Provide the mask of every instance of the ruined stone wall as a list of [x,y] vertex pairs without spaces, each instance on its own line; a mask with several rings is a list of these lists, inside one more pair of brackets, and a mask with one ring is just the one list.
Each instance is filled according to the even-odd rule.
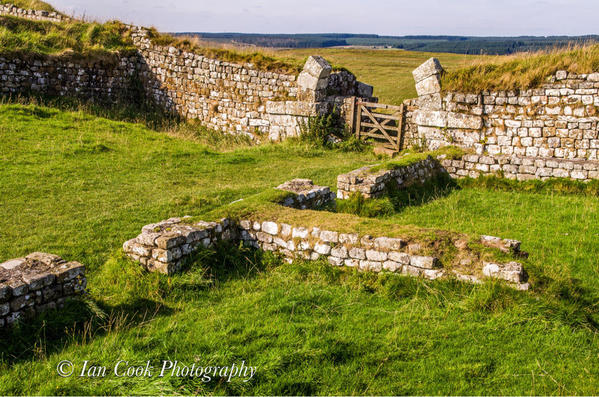
[[394,183],[396,188],[404,188],[416,183],[422,183],[444,171],[440,166],[439,162],[429,156],[428,158],[410,165],[399,167],[389,170],[383,170],[372,172],[373,166],[364,167],[345,174],[338,175],[337,182],[337,198],[342,199],[348,199],[352,193],[357,192],[361,193],[365,198],[375,198],[383,196],[389,184]]
[[[225,132],[243,134],[262,140],[278,141],[291,136],[298,136],[309,117],[324,115],[336,110],[344,114],[345,99],[356,95],[372,101],[373,87],[357,81],[354,75],[346,71],[334,71],[327,61],[317,56],[309,57],[301,73],[279,73],[260,70],[251,64],[237,64],[214,59],[173,47],[152,44],[147,28],[131,27],[133,41],[138,50],[133,54],[115,53],[102,60],[80,59],[70,56],[23,57],[6,55],[0,59],[0,94],[28,94],[32,92],[53,95],[75,96],[90,99],[102,98],[114,101],[135,95],[131,100],[142,101],[149,99],[168,111],[190,119],[197,119],[206,127]],[[20,10],[13,6],[0,6],[0,14],[16,16],[35,20],[52,20],[59,22],[71,19],[58,14],[31,10]],[[132,85],[136,80],[142,84],[142,89],[134,92]]]
[[115,101],[120,98],[139,94],[134,83],[140,64],[138,57],[134,55],[122,55],[116,54],[100,60],[84,60],[67,56],[39,56],[32,58],[24,58],[16,56],[0,55],[0,94],[10,95],[34,93],[51,95],[81,97],[87,99],[107,101]]
[[440,163],[450,176],[457,178],[466,177],[476,178],[482,175],[498,175],[510,179],[524,180],[537,179],[545,180],[551,178],[565,178],[587,182],[599,178],[599,162],[576,159],[545,158],[510,155],[499,155],[495,156],[474,154],[466,154],[460,159],[455,160],[447,159],[440,159]]
[[23,258],[13,259],[0,264],[0,328],[9,325],[22,318],[33,316],[49,309],[61,308],[66,299],[84,292],[86,286],[85,267],[77,262],[68,262],[55,255],[45,253],[35,252]]
[[[334,266],[344,266],[366,271],[380,272],[385,271],[431,279],[451,276],[464,281],[473,282],[481,282],[480,277],[498,278],[507,281],[516,288],[525,290],[529,288],[528,277],[521,264],[517,262],[501,263],[482,262],[481,274],[475,275],[445,269],[437,257],[419,254],[420,246],[416,244],[409,244],[401,238],[376,237],[354,233],[345,233],[313,227],[305,227],[267,220],[242,220],[237,223],[225,218],[218,222],[199,222],[192,224],[185,224],[185,218],[173,218],[159,223],[144,226],[140,235],[134,239],[127,241],[123,246],[125,253],[148,270],[170,274],[180,271],[183,263],[194,252],[203,248],[210,248],[220,240],[240,241],[247,246],[280,254],[289,262],[296,259],[313,260],[324,259]],[[520,242],[513,240],[503,240],[497,237],[483,236],[481,243],[516,255],[520,255]]]
[[441,67],[437,60],[430,60],[414,71],[419,97],[416,102],[419,108],[415,113],[411,133],[408,138],[411,142],[426,141],[428,148],[435,149],[441,146],[452,145],[474,148],[479,154],[508,155],[564,159],[597,160],[599,147],[599,112],[599,73],[578,75],[562,71],[558,72],[539,88],[530,90],[469,93],[442,92],[440,83]]
[[199,119],[206,127],[233,133],[241,133],[256,137],[263,135],[274,141],[299,135],[301,126],[309,117],[325,114],[342,105],[345,97],[359,94],[372,97],[372,87],[356,81],[355,76],[347,72],[333,73],[330,65],[322,57],[310,57],[300,75],[279,73],[260,70],[251,64],[237,64],[221,61],[171,47],[156,45],[152,43],[146,30],[138,29],[133,36],[135,44],[139,48],[146,67],[143,75],[148,93],[155,101],[170,110],[191,119]]
[[4,15],[17,17],[40,21],[61,22],[66,22],[71,20],[71,18],[63,15],[56,12],[51,12],[39,10],[23,9],[11,4],[0,4],[0,15]]

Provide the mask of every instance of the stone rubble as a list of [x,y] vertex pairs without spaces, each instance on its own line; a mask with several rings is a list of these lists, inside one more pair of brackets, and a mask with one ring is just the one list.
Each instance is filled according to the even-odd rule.
[[295,194],[287,198],[281,205],[301,209],[312,209],[322,207],[334,201],[335,197],[335,193],[331,191],[328,186],[318,186],[314,185],[312,180],[306,179],[294,179],[278,186],[276,189],[290,192]]

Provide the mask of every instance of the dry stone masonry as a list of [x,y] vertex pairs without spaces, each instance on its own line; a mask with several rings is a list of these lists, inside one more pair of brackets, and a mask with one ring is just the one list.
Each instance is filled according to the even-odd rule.
[[409,108],[405,131],[407,144],[427,147],[433,150],[443,146],[454,145],[472,149],[477,155],[470,155],[459,161],[444,161],[443,164],[453,176],[476,176],[480,174],[501,173],[507,177],[522,180],[536,178],[541,179],[560,177],[586,181],[598,178],[599,161],[599,73],[577,75],[560,70],[539,88],[519,91],[484,91],[477,93],[443,92],[441,85],[442,67],[436,59],[431,58],[413,72],[419,98],[406,102]]
[[[309,57],[301,73],[280,73],[260,70],[251,64],[238,64],[222,61],[172,47],[153,44],[146,28],[130,27],[136,51],[116,52],[99,60],[75,58],[71,55],[24,57],[4,55],[0,60],[0,93],[7,95],[37,93],[116,102],[135,95],[149,99],[168,111],[190,119],[197,119],[206,127],[229,133],[244,134],[256,139],[276,141],[300,134],[302,126],[310,117],[327,114],[333,111],[347,113],[348,98],[358,96],[372,101],[373,88],[356,80],[354,75],[346,71],[334,71],[326,60],[317,56]],[[58,14],[32,10],[23,10],[11,5],[0,5],[0,15],[11,15],[36,20],[66,21],[71,19]]]
[[367,98],[372,97],[372,87],[356,81],[355,76],[346,72],[334,73],[329,63],[321,57],[310,56],[299,76],[259,70],[252,64],[236,64],[217,60],[175,48],[156,45],[151,42],[147,30],[140,28],[133,33],[134,41],[146,66],[142,74],[148,95],[167,109],[192,119],[197,119],[210,128],[232,133],[240,133],[255,137],[265,134],[271,142],[300,134],[301,127],[308,117],[327,114],[336,107],[341,108],[346,97],[363,95]]
[[0,15],[4,15],[17,17],[40,21],[61,22],[66,22],[72,19],[56,12],[51,12],[39,10],[23,9],[11,4],[0,4]]
[[51,309],[61,308],[66,299],[84,293],[86,287],[85,266],[77,262],[68,262],[56,255],[34,252],[23,258],[13,259],[0,264],[0,327],[7,326],[24,317],[30,317],[38,313]]
[[50,95],[78,97],[100,101],[115,101],[121,98],[127,98],[138,93],[133,85],[136,72],[140,66],[138,57],[115,54],[100,60],[84,60],[67,56],[55,57],[40,56],[35,59],[25,59],[14,56],[0,55],[0,94],[13,95],[24,93],[36,93]]
[[295,194],[289,196],[282,204],[282,205],[299,209],[312,209],[322,207],[334,201],[335,195],[328,186],[320,186],[314,185],[312,180],[306,179],[294,179],[278,186],[276,189],[290,192]]
[[455,160],[439,158],[441,166],[454,178],[469,177],[476,178],[482,175],[500,175],[506,178],[521,180],[560,178],[567,178],[586,182],[599,178],[599,162],[575,159],[570,160],[564,159],[506,155],[493,156],[489,155],[467,154],[460,159]]
[[409,165],[398,167],[390,170],[370,171],[374,166],[364,167],[338,176],[337,181],[337,198],[342,199],[348,199],[353,193],[358,192],[366,198],[377,198],[384,195],[389,183],[394,183],[397,188],[404,188],[416,183],[423,183],[444,171],[440,166],[438,161],[429,156],[427,158]]
[[[308,227],[270,220],[240,220],[222,219],[218,222],[201,222],[191,223],[191,217],[175,218],[144,226],[140,235],[124,243],[123,248],[126,254],[150,271],[172,274],[179,271],[187,257],[197,250],[209,248],[219,241],[239,241],[248,246],[281,254],[288,262],[297,259],[313,260],[326,259],[331,265],[352,267],[364,271],[386,271],[434,279],[451,276],[470,282],[481,282],[479,277],[445,269],[437,257],[421,254],[419,244],[409,244],[405,239],[345,233],[314,227]],[[316,186],[309,180],[294,180],[281,185],[279,189],[299,193],[304,199],[284,202],[283,205],[298,208],[311,209],[322,204],[316,197],[326,200],[333,200],[329,187]],[[528,289],[527,276],[517,262],[507,264],[485,263],[485,270],[482,274],[487,277],[503,279],[520,289]],[[524,256],[520,250],[520,242],[483,235],[481,243],[518,256]],[[433,159],[426,159],[425,163],[428,168]]]
[[155,224],[146,225],[142,229],[142,233],[135,238],[124,243],[123,249],[128,256],[134,260],[141,263],[148,271],[172,274],[180,271],[186,257],[201,247],[208,248],[214,245],[217,241],[234,239],[237,231],[231,224],[228,219],[223,219],[219,222],[200,222],[193,224],[185,224],[186,218],[172,218]]

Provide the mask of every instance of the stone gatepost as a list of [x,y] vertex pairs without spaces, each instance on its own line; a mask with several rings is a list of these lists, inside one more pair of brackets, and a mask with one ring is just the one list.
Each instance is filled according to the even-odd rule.
[[431,58],[425,62],[412,72],[416,85],[416,89],[418,96],[418,105],[420,108],[432,110],[441,110],[442,106],[441,93],[441,76],[444,70],[437,58]]
[[331,65],[323,58],[319,56],[310,56],[306,62],[303,70],[298,77],[297,83],[299,90],[299,98],[301,101],[318,102],[325,100],[327,96],[326,90],[332,69]]

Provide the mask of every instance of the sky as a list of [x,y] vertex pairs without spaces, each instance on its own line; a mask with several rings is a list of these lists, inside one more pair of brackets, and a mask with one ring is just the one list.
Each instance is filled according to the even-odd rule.
[[70,15],[85,16],[95,20],[119,19],[125,22],[146,26],[153,26],[164,32],[232,32],[255,33],[368,33],[384,35],[466,35],[470,36],[567,35],[598,34],[599,30],[597,20],[599,13],[599,0],[593,0],[291,0],[47,0],[56,8]]

